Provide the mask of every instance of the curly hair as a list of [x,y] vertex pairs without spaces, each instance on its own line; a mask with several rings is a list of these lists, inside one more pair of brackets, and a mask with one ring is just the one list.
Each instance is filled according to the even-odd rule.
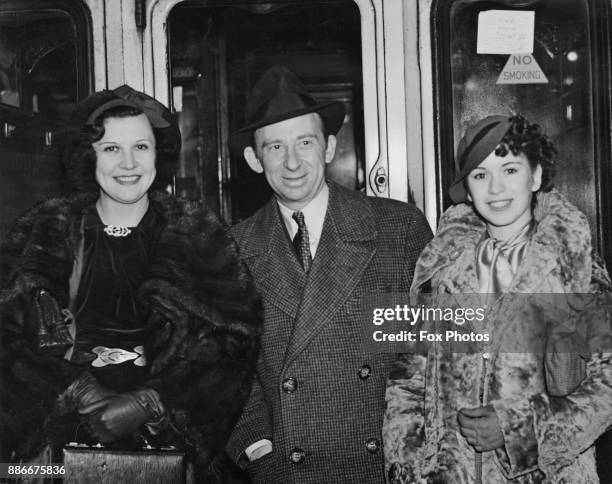
[[540,125],[531,123],[525,119],[522,115],[516,115],[509,118],[511,125],[509,129],[502,139],[495,151],[496,156],[505,157],[510,152],[516,156],[522,153],[527,158],[533,170],[539,164],[542,168],[542,181],[540,190],[545,192],[549,191],[553,188],[554,166],[554,155],[557,152],[549,138],[543,133]]
[[[138,108],[126,106],[117,106],[102,112],[94,121],[92,125],[83,125],[68,144],[67,148],[69,152],[66,157],[68,175],[74,187],[81,192],[98,192],[100,188],[95,178],[97,156],[92,144],[102,139],[105,133],[104,120],[111,118],[123,118],[137,116],[144,113]],[[178,153],[171,143],[167,140],[163,129],[152,128],[156,141],[156,159],[155,163],[157,173],[150,190],[163,190],[171,183],[178,160]]]

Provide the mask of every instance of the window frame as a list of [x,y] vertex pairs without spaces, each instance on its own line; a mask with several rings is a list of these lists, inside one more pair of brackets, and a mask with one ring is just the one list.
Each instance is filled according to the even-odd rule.
[[[68,14],[75,24],[76,37],[75,42],[76,48],[77,92],[76,98],[77,102],[90,94],[93,80],[92,43],[92,36],[93,32],[91,11],[87,5],[80,1],[76,2],[69,0],[6,0],[2,3],[1,10],[6,11],[24,12],[46,10],[46,11],[59,10]],[[1,109],[5,112],[11,112],[17,115],[22,114],[27,116],[44,117],[36,113],[21,107],[0,104]]]
[[[390,197],[406,201],[410,198],[411,191],[408,185],[408,171],[415,183],[414,192],[422,194],[422,172],[420,163],[407,164],[406,102],[403,31],[404,19],[402,2],[393,2],[393,6],[383,6],[383,0],[352,0],[358,7],[361,17],[362,58],[366,183],[368,194],[383,197]],[[147,21],[143,34],[144,91],[152,94],[165,105],[170,105],[170,87],[168,67],[167,17],[175,6],[188,0],[150,0],[147,4],[146,17]],[[239,1],[201,0],[202,5],[243,3]],[[383,24],[387,29],[387,38],[391,33],[400,42],[389,42],[383,31]],[[377,174],[383,174],[383,183],[376,183]],[[387,129],[389,119],[393,120],[389,133]],[[420,195],[417,204],[422,206]],[[393,142],[388,141],[388,137],[394,137]],[[391,84],[386,86],[385,79]],[[393,59],[385,62],[392,55]]]
[[[593,130],[593,153],[595,169],[596,220],[597,226],[595,230],[597,239],[594,244],[607,261],[612,265],[612,167],[610,162],[612,154],[612,135],[610,129],[612,122],[612,65],[612,2],[608,0],[586,0],[589,12],[589,27],[591,31],[591,63]],[[433,109],[432,115],[435,164],[436,200],[438,204],[437,217],[443,212],[447,199],[445,191],[452,181],[453,175],[450,170],[443,170],[443,161],[454,160],[454,139],[452,83],[450,57],[450,10],[455,0],[430,0],[429,21],[432,62]]]

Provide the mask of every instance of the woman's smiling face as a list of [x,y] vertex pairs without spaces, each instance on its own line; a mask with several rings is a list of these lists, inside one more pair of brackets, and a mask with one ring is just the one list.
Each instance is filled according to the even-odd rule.
[[467,177],[468,199],[473,203],[476,210],[486,221],[488,230],[492,237],[502,240],[508,240],[532,219],[531,205],[533,194],[541,187],[542,169],[539,163],[534,170],[525,155],[521,154],[515,155],[509,153],[505,156],[497,156],[493,150]]
[[107,118],[104,122],[104,136],[92,145],[96,153],[96,179],[101,189],[101,197],[112,203],[129,204],[137,203],[144,198],[155,178],[156,141],[151,124],[144,113],[136,116]]

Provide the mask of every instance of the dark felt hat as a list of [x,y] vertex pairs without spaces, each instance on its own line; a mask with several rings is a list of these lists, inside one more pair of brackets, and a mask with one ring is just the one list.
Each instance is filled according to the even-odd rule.
[[274,66],[267,71],[255,85],[246,107],[247,125],[230,135],[230,147],[236,155],[241,155],[244,149],[253,144],[253,132],[259,128],[295,117],[315,112],[320,115],[324,123],[328,134],[335,135],[341,128],[345,115],[345,105],[341,102],[335,101],[319,103],[311,96],[297,76],[285,66]]
[[485,118],[468,128],[465,134],[459,143],[456,158],[457,175],[449,190],[449,196],[454,203],[461,203],[467,201],[467,193],[465,189],[464,182],[465,177],[485,159],[490,153],[494,151],[508,131],[511,126],[510,117],[501,115],[493,115]]
[[77,104],[72,119],[72,123],[81,126],[93,125],[98,117],[111,108],[122,106],[135,108],[143,112],[147,117],[153,128],[158,129],[158,136],[165,148],[179,153],[181,145],[181,138],[176,117],[161,103],[152,97],[134,89],[127,85],[123,85],[113,90],[102,90],[94,93]]

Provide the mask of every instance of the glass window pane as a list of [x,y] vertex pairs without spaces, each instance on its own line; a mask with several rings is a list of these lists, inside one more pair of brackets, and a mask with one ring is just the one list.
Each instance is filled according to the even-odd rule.
[[236,222],[247,217],[268,200],[271,193],[263,176],[252,172],[242,157],[229,152],[227,141],[230,133],[246,124],[245,106],[247,98],[254,84],[269,67],[278,64],[286,65],[298,75],[318,100],[340,100],[346,103],[348,115],[338,138],[338,146],[335,160],[329,167],[327,176],[348,187],[358,190],[364,186],[363,131],[360,16],[358,6],[351,0],[326,0],[317,2],[287,1],[262,3],[250,2],[192,2],[175,6],[169,17],[168,25],[173,103],[179,115],[184,143],[176,189],[181,196],[205,199],[230,222]]
[[[452,110],[454,145],[455,149],[467,126],[490,114],[523,113],[530,121],[540,123],[557,148],[555,186],[587,214],[595,231],[596,207],[592,99],[591,61],[588,0],[507,0],[495,1],[455,0],[448,11],[450,72],[452,83]],[[520,55],[476,54],[478,13],[485,10],[535,11],[534,49],[532,60]],[[544,76],[532,75],[518,76],[519,83],[502,83],[510,79],[501,73],[509,60],[515,69],[525,68],[520,62],[531,62],[530,71],[535,71],[535,61]],[[454,170],[453,163],[443,159],[442,170],[447,170],[446,180],[450,179]],[[547,82],[535,83],[545,77]]]
[[41,9],[34,11],[0,11],[0,103],[21,108],[26,111],[38,114],[50,120],[64,120],[68,118],[76,101],[78,85],[77,78],[76,29],[74,19],[66,11]]
[[6,232],[20,213],[43,199],[64,194],[67,187],[66,176],[58,144],[77,100],[86,96],[89,91],[91,78],[89,52],[91,33],[88,11],[83,3],[69,0],[1,0],[0,6],[0,236]]

